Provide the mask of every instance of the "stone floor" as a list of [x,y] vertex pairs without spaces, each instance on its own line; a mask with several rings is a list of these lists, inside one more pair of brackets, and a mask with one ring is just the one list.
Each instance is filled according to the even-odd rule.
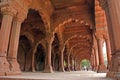
[[[0,77],[0,80],[112,80],[114,79],[110,79],[105,77],[107,75],[104,73],[98,73],[90,71],[72,71],[70,72],[62,72],[48,73],[43,73],[39,72],[31,73],[30,72],[22,73],[22,75],[14,76],[4,76]],[[2,79],[3,78],[5,79]]]

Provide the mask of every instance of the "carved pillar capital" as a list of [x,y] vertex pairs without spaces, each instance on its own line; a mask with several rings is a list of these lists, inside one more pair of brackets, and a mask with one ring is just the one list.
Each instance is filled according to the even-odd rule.
[[1,11],[3,15],[8,15],[15,16],[17,12],[13,7],[9,6],[5,7],[3,7],[2,6]]
[[60,51],[64,51],[65,47],[65,45],[64,44],[60,46]]
[[21,14],[19,11],[15,17],[15,20],[19,22],[23,22],[27,17],[27,13],[25,14],[21,12]]
[[93,49],[97,49],[95,48],[98,46],[94,45],[92,47]]
[[47,35],[45,39],[45,40],[47,43],[51,43],[51,45],[54,40],[54,35],[52,33],[48,33],[45,35]]
[[98,33],[96,33],[96,39],[99,40],[103,40],[103,35]]
[[109,40],[109,37],[108,32],[104,34],[103,37],[105,40]]

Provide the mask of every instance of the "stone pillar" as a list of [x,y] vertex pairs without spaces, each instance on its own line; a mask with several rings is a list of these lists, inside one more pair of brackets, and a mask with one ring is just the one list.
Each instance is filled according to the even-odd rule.
[[119,4],[120,6],[120,1],[118,0],[104,0],[106,1],[102,0],[104,4],[102,4],[103,8],[105,9],[107,21],[108,22],[108,26],[109,34],[113,36],[109,36],[110,38],[111,50],[112,54],[112,58],[111,60],[109,72],[108,71],[107,76],[111,77],[114,78],[112,77],[116,78],[114,77],[118,78],[120,76],[118,75],[120,71],[120,61],[119,63],[120,59],[120,35],[119,37],[120,33],[120,17],[119,19],[120,14],[119,16],[120,11],[120,7]]
[[80,69],[80,63],[77,59],[76,66],[77,64],[77,71],[81,70]]
[[95,53],[93,56],[93,70],[96,71],[96,64]]
[[92,54],[91,59],[91,61],[92,71],[94,71],[94,58]]
[[73,66],[72,68],[74,72],[75,71],[75,67],[74,64],[75,66],[75,61],[73,57],[73,64],[72,62]]
[[35,53],[37,49],[37,44],[35,44],[31,50],[32,57],[31,66],[32,64],[31,68],[32,66],[32,72],[35,72]]
[[118,0],[98,0],[100,1],[102,6],[105,11],[108,25],[108,28],[110,40],[111,50],[112,56],[110,65],[109,72],[107,74],[108,77],[117,78],[119,78],[119,75],[118,75],[120,71],[120,63],[119,65],[120,57],[119,59],[120,55],[120,43],[119,38],[120,40],[119,34],[120,36],[120,30],[119,32],[120,28],[119,25],[120,27],[120,20],[119,16],[120,10],[119,11],[120,7],[119,4],[120,6],[120,1]]
[[45,65],[44,72],[48,73],[52,73],[53,71],[53,70],[51,62],[51,51],[52,43],[54,39],[54,37],[49,33],[46,38],[45,41],[46,39],[46,52],[45,61]]
[[23,22],[26,16],[25,16],[21,14],[20,15],[18,14],[13,20],[13,22],[11,32],[10,40],[8,54],[8,59],[10,66],[10,70],[12,74],[20,74],[21,73],[19,65],[17,61],[17,54],[19,41],[20,31],[22,22]]
[[103,49],[103,44],[102,35],[97,35],[97,42],[98,50],[99,62],[98,71],[96,72],[106,72],[107,70],[106,66],[105,66],[104,62]]
[[98,55],[97,48],[94,48],[95,60],[95,65],[96,63],[95,67],[95,71],[99,70],[98,69],[99,62]]
[[74,66],[73,61],[73,57],[71,55],[70,65],[71,63],[71,70],[74,71]]
[[31,45],[31,48],[28,53],[30,53],[26,55],[26,60],[27,58],[25,66],[25,71],[30,71],[35,72],[35,54],[37,46],[37,43],[33,43],[35,44]]
[[67,65],[68,71],[71,71],[70,66],[70,55],[67,55]]
[[74,69],[76,72],[76,60],[74,56]]
[[111,50],[110,43],[109,39],[105,39],[106,45],[107,58],[108,64],[107,68],[109,68],[111,60]]
[[10,70],[9,68],[9,64],[6,58],[7,55],[8,45],[10,34],[11,26],[13,18],[13,17],[16,13],[16,12],[13,8],[9,7],[4,7],[0,9],[2,10],[1,11],[3,15],[2,23],[1,27],[0,36],[0,75],[8,75]]
[[66,46],[62,47],[61,51],[60,60],[60,71],[65,72],[64,67],[64,51],[65,47]]
[[92,70],[95,71],[96,66],[96,62],[95,55],[94,48],[92,49],[91,60]]

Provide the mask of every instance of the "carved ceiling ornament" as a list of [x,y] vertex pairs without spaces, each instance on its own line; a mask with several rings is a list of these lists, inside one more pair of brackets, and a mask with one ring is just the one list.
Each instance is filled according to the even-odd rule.
[[63,27],[68,24],[73,22],[74,23],[80,23],[82,25],[89,25],[91,26],[89,27],[94,26],[89,22],[80,18],[73,18],[69,17],[71,18],[65,18],[67,17],[64,18],[63,16],[63,20],[60,21],[60,18],[59,20],[60,22],[54,24],[55,28],[53,31],[54,32],[61,27]]
[[72,36],[67,38],[64,40],[63,40],[66,45],[66,42],[78,37],[82,39],[90,40],[91,38],[91,36],[89,35],[83,35],[76,34],[72,35]]

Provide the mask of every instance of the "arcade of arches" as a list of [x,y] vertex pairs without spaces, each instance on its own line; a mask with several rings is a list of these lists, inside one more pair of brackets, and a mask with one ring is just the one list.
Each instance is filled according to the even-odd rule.
[[[23,71],[33,71],[31,72],[40,71],[50,73],[54,71],[72,71],[80,69],[80,63],[84,58],[90,61],[93,70],[99,72],[107,72],[107,77],[115,78],[119,77],[120,69],[120,36],[119,38],[120,32],[120,18],[119,14],[120,8],[120,0],[0,0],[0,29],[0,76],[7,75],[14,75],[19,74]],[[104,61],[102,46],[104,41],[106,44],[107,59],[108,63],[107,67],[105,66]]]

